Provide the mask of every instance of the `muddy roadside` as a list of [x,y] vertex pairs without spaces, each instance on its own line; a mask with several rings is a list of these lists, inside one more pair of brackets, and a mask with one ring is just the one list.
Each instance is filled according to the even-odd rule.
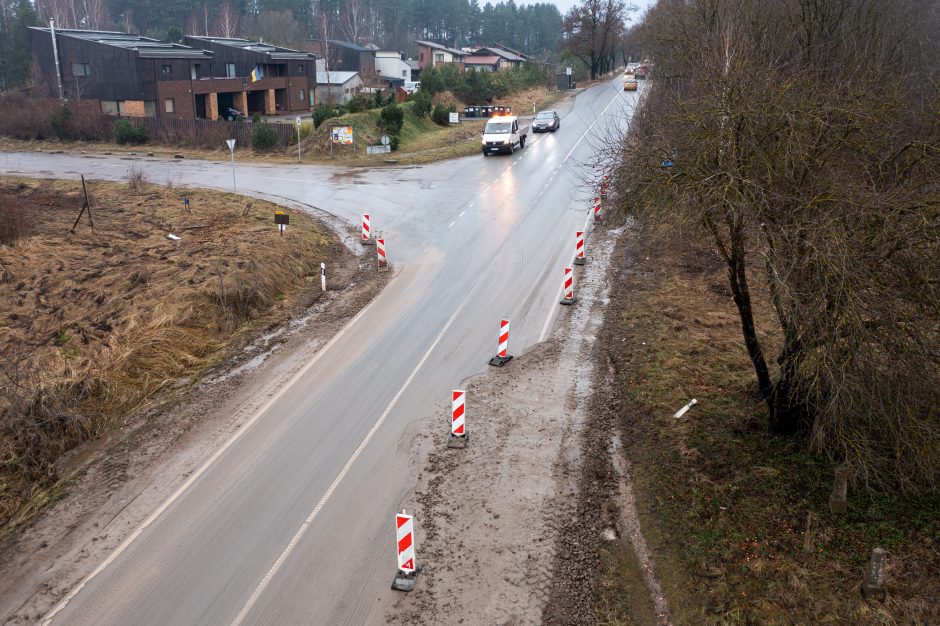
[[[427,460],[414,491],[403,499],[402,506],[415,512],[417,557],[423,568],[413,593],[400,595],[385,617],[388,623],[443,624],[554,624],[595,623],[590,600],[598,547],[604,536],[626,534],[605,508],[619,486],[611,461],[610,413],[597,410],[596,385],[609,375],[597,358],[605,307],[610,299],[609,262],[619,266],[625,230],[600,227],[590,233],[590,262],[575,273],[577,304],[562,309],[551,338],[499,369],[492,369],[465,382],[469,439],[466,449],[446,448],[446,430],[439,428],[440,436],[427,436],[422,443]],[[641,576],[636,594],[648,619],[637,623],[655,623],[652,604]],[[449,422],[447,406],[436,419],[441,425]]]
[[[337,241],[326,293],[308,301],[299,300],[276,322],[259,326],[231,347],[216,366],[203,373],[198,380],[182,380],[155,395],[145,410],[131,414],[116,431],[106,437],[81,446],[60,460],[59,474],[67,476],[55,501],[25,528],[5,540],[0,547],[3,576],[0,582],[0,619],[5,623],[31,623],[43,616],[61,594],[90,572],[209,456],[225,442],[336,333],[375,298],[389,277],[375,272],[371,258],[362,257],[358,246],[348,248]],[[331,220],[318,220],[325,231],[339,226]],[[341,228],[340,239],[349,241],[354,237]],[[324,217],[308,208],[316,218]],[[318,282],[310,290],[320,290]]]

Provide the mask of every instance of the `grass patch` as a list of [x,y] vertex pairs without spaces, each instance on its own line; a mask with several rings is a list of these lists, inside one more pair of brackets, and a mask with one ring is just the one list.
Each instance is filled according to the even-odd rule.
[[[720,261],[694,232],[659,227],[646,233],[630,276],[617,298],[622,340],[612,354],[620,384],[625,448],[631,462],[640,516],[677,624],[940,624],[940,497],[872,494],[857,486],[849,492],[849,514],[834,517],[827,508],[833,468],[790,440],[767,434],[765,407],[757,396],[754,374],[744,351],[740,328]],[[891,554],[887,571],[888,599],[883,603],[865,601],[857,590],[872,548],[883,547]],[[671,414],[693,396],[700,401],[684,418],[674,421]],[[760,317],[772,315],[766,294],[754,293]],[[764,337],[771,346],[775,337]]]
[[[234,195],[148,184],[88,183],[96,230],[83,218],[73,235],[68,233],[83,201],[80,184],[72,181],[6,179],[0,183],[0,204],[11,199],[28,210],[34,225],[34,233],[10,246],[0,246],[0,265],[9,279],[0,282],[0,530],[4,536],[52,499],[59,481],[57,462],[63,453],[120,425],[128,414],[147,405],[154,394],[182,379],[194,378],[221,358],[227,346],[240,343],[256,324],[269,323],[286,316],[293,301],[308,303],[319,296],[319,262],[330,262],[334,239],[303,213],[294,212],[287,236],[280,237],[273,221],[274,205]],[[183,196],[190,198],[190,210],[184,210]]]

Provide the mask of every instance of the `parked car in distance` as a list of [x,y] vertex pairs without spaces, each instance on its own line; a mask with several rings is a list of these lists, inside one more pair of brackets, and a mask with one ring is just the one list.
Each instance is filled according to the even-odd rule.
[[552,110],[546,110],[538,113],[534,119],[532,125],[532,129],[533,133],[540,132],[555,132],[560,126],[560,119],[556,112]]
[[420,81],[405,81],[402,87],[406,93],[411,94],[418,90],[420,87]]
[[233,121],[239,118],[245,118],[244,114],[239,110],[232,107],[228,107],[223,111],[222,115],[225,119],[229,121]]
[[623,87],[624,91],[638,91],[638,82],[634,76],[630,75],[630,76],[625,77]]

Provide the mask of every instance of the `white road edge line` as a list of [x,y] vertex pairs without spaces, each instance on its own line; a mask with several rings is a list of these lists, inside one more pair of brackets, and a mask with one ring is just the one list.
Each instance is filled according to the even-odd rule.
[[579,139],[566,155],[562,163],[566,162],[574,151],[592,129],[615,101],[620,98],[622,94],[618,90],[618,92],[603,111],[598,115],[592,123],[585,131]]
[[309,527],[350,469],[392,410],[457,317],[471,298],[472,288],[463,301],[442,329],[417,365],[367,434],[348,460],[322,497],[294,535],[289,543],[255,590],[245,605],[233,621],[231,626],[238,626],[242,623],[283,563],[296,546]]
[[238,431],[201,466],[130,535],[100,564],[66,595],[43,619],[42,625],[47,626],[89,582],[112,563],[170,506],[228,449],[241,438],[271,406],[325,354],[373,305],[378,300],[375,299],[361,311],[329,341],[322,347],[312,359],[291,378],[289,382],[274,394],[249,420],[239,427]]
[[[458,215],[458,219],[460,217],[463,217],[465,215],[466,211],[464,210],[465,211],[460,211],[462,212]],[[470,206],[472,207],[472,203]]]
[[449,224],[448,228],[450,228],[454,226],[456,222],[457,221],[453,221]]
[[[557,295],[551,303],[549,313],[542,328],[538,341],[540,343],[546,339],[551,323],[558,310],[557,303],[561,298],[564,286],[562,285],[559,289]],[[587,233],[593,217],[592,213],[589,211],[583,230],[585,234]]]

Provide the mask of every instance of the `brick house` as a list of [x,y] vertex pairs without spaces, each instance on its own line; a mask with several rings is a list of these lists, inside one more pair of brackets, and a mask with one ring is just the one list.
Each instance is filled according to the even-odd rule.
[[[133,34],[103,31],[55,30],[63,97],[71,100],[96,101],[105,114],[147,117],[195,118],[194,102],[191,93],[191,77],[196,68],[209,65],[213,59],[211,53],[182,45],[163,42]],[[53,53],[52,34],[49,28],[30,27],[28,31],[28,46],[39,79],[33,94],[40,97],[58,97],[56,59]]]
[[462,71],[464,67],[464,60],[468,53],[428,41],[418,40],[416,42],[418,49],[418,61],[421,71],[430,65],[436,67],[444,64],[451,63],[457,64]]
[[193,74],[192,89],[197,116],[214,119],[231,107],[249,116],[258,113],[267,115],[308,111],[316,104],[316,58],[313,54],[238,38],[185,36],[184,43],[189,46],[206,50],[212,54],[212,63]]

